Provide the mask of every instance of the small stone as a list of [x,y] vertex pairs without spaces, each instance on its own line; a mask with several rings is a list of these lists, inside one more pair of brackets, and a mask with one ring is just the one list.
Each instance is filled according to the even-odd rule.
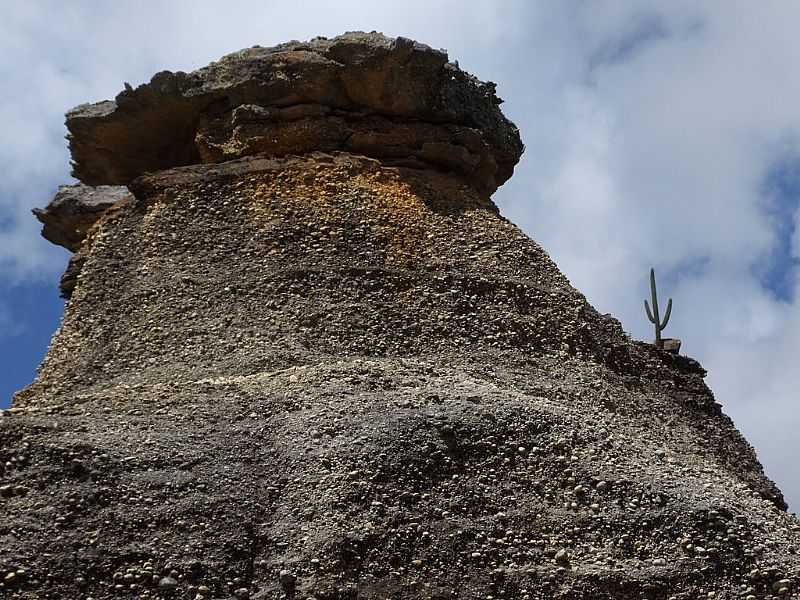
[[167,576],[159,579],[158,585],[159,589],[166,590],[172,590],[176,589],[178,585],[178,581],[172,577]]
[[238,599],[239,600],[245,600],[249,599],[250,596],[249,591],[247,588],[240,588],[234,591],[234,597]]
[[285,591],[289,591],[293,590],[296,582],[296,576],[288,570],[281,570],[279,574],[279,581],[281,586]]
[[599,492],[605,492],[608,488],[608,483],[605,481],[601,481],[596,484],[596,490]]
[[569,555],[565,549],[561,549],[556,553],[555,558],[556,563],[565,564],[569,562]]
[[663,558],[654,558],[652,562],[653,566],[655,566],[662,567],[667,565],[666,560]]

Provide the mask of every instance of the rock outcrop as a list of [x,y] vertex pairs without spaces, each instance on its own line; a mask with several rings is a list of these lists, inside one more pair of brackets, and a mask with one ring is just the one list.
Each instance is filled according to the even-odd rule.
[[34,209],[33,214],[43,223],[42,237],[73,252],[77,252],[88,231],[106,210],[119,202],[132,200],[132,195],[125,186],[98,186],[94,187],[81,184],[60,186],[57,194],[45,209]]
[[391,39],[370,34],[351,33],[332,39],[318,38],[306,43],[293,42],[272,48],[255,47],[237,52],[191,74],[162,72],[134,90],[128,86],[112,101],[80,106],[66,114],[75,177],[88,184],[126,184],[144,172],[197,163],[220,162],[258,153],[280,156],[313,151],[346,151],[381,159],[385,164],[422,168],[430,166],[459,172],[482,192],[490,194],[510,177],[523,149],[517,129],[498,111],[494,84],[481,82],[448,62],[446,53],[404,38]]
[[133,201],[133,197],[127,187],[106,185],[96,186],[89,186],[82,184],[60,186],[57,194],[45,209],[34,209],[33,213],[43,225],[42,236],[50,242],[64,247],[74,253],[60,281],[61,297],[68,298],[71,294],[84,261],[84,254],[80,251],[82,243],[88,232],[98,219],[115,205]]
[[800,525],[702,379],[706,373],[697,362],[629,339],[616,320],[593,309],[537,244],[500,216],[489,194],[509,177],[523,149],[515,127],[501,115],[493,85],[481,83],[423,44],[353,32],[339,38],[244,50],[193,74],[165,73],[109,102],[79,107],[67,115],[76,176],[87,185],[126,185],[95,203],[84,186],[39,213],[49,238],[76,251],[64,318],[34,383],[17,395],[0,424],[0,593],[9,598],[319,598],[660,598],[785,598],[794,594],[800,575]]

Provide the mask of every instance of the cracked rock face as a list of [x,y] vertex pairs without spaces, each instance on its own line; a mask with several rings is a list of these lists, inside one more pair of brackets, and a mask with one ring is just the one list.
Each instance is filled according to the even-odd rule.
[[125,183],[117,188],[70,186],[39,216],[49,239],[76,251],[62,285],[71,299],[35,382],[17,394],[0,424],[0,597],[19,600],[79,598],[220,599],[602,599],[791,598],[798,590],[800,525],[704,381],[705,371],[696,361],[629,339],[616,320],[593,309],[538,245],[500,215],[486,192],[509,174],[521,147],[515,130],[499,113],[492,89],[449,67],[443,54],[416,43],[369,34],[348,34],[339,38],[244,50],[193,74],[164,74],[113,102],[81,107],[68,115],[77,174],[87,183]]

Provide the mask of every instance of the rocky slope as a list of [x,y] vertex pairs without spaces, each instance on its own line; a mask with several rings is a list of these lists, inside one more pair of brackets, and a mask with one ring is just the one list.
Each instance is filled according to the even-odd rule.
[[800,572],[800,525],[704,382],[699,363],[629,339],[612,317],[598,314],[568,282],[541,248],[498,214],[489,194],[509,177],[523,149],[516,129],[499,111],[494,89],[448,63],[446,54],[407,40],[353,32],[338,38],[244,50],[192,74],[159,73],[150,84],[124,91],[115,101],[79,107],[67,114],[76,176],[87,185],[63,188],[50,207],[38,212],[46,237],[75,251],[61,290],[71,299],[36,382],[17,394],[0,427],[0,598],[263,598],[564,598],[784,598],[794,595]]

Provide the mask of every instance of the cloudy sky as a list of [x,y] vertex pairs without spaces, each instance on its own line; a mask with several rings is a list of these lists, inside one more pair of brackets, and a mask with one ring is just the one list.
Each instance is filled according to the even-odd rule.
[[501,210],[548,250],[564,272],[601,312],[613,312],[632,336],[647,340],[653,333],[643,314],[650,265],[656,267],[662,296],[674,297],[674,312],[666,333],[683,339],[685,353],[698,358],[709,371],[708,380],[718,399],[758,451],[769,475],[779,483],[795,509],[800,505],[800,434],[800,84],[799,3],[716,1],[469,1],[461,0],[241,2],[187,1],[52,2],[34,0],[4,3],[0,41],[0,407],[9,405],[11,393],[31,381],[62,311],[56,286],[68,253],[43,241],[29,209],[46,204],[60,183],[70,182],[62,113],[76,104],[114,97],[126,81],[136,86],[161,69],[189,71],[240,48],[362,29],[410,37],[447,50],[469,72],[497,82],[506,113],[520,126],[527,150],[514,178],[495,195]]

